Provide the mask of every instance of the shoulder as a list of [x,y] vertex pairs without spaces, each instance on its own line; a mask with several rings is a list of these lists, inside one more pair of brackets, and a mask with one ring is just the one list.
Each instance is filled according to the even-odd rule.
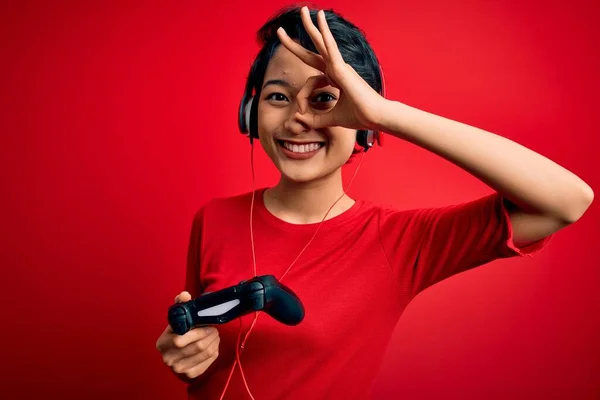
[[405,225],[409,227],[421,227],[438,223],[445,220],[451,220],[456,218],[469,219],[476,218],[487,219],[493,216],[502,210],[502,200],[498,193],[489,194],[471,200],[449,204],[418,207],[409,207],[403,208],[387,204],[372,205],[372,209],[377,213],[379,219],[380,225]]
[[[237,194],[221,197],[214,197],[207,203],[205,207],[208,211],[212,212],[227,211],[234,211],[238,210],[243,209],[251,204],[253,193],[251,192],[245,192]],[[255,191],[254,194],[255,200],[260,195],[260,191]]]
[[408,221],[416,216],[425,209],[423,208],[419,208],[403,207],[386,203],[377,203],[369,201],[361,200],[363,213],[365,214],[369,214],[375,218],[381,223],[390,220],[403,220]]
[[[228,196],[214,197],[197,207],[194,216],[194,220],[198,222],[202,221],[202,222],[219,220],[225,218],[235,218],[239,216],[246,216],[252,201],[253,192],[249,191]],[[254,192],[255,200],[253,201],[257,202],[257,196],[261,195],[259,190]]]

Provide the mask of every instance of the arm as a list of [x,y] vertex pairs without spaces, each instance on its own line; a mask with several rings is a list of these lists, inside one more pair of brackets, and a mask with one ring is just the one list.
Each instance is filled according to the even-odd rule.
[[[305,6],[302,10],[303,23],[319,54],[311,52],[289,38],[281,27],[278,31],[278,36],[284,46],[307,64],[320,71],[324,74],[308,80],[297,96],[299,111],[295,117],[315,129],[331,126],[341,126],[352,129],[378,129],[431,151],[469,172],[497,191],[505,200],[513,230],[513,242],[521,245],[537,241],[578,220],[593,201],[593,190],[577,176],[548,159],[510,140],[471,126],[429,113],[382,97],[344,60],[330,31],[323,10],[318,12],[318,30],[311,20],[308,10]],[[328,112],[309,112],[308,96],[317,88],[332,85],[340,90],[339,99]]]
[[515,243],[522,245],[539,240],[577,221],[585,212],[593,200],[593,191],[585,182],[571,172],[537,153],[508,139],[486,131],[414,108],[395,101],[386,100],[379,126],[380,130],[424,148],[442,157],[467,171],[500,193],[509,203],[507,204],[512,225]]

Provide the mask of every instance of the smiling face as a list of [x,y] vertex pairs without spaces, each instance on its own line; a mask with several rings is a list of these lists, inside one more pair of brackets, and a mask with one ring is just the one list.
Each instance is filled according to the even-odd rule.
[[281,173],[283,179],[293,182],[303,183],[327,179],[337,174],[349,158],[354,148],[356,131],[351,129],[336,127],[314,130],[307,123],[312,113],[328,112],[335,104],[340,94],[339,89],[330,86],[317,89],[309,97],[309,107],[304,115],[299,115],[296,97],[309,77],[322,74],[320,71],[304,63],[283,46],[279,46],[269,63],[265,75],[258,106],[258,128],[261,145]]

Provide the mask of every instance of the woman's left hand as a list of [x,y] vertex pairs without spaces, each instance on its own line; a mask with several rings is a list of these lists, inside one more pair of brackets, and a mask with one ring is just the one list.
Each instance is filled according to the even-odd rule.
[[[306,116],[308,124],[314,129],[318,129],[330,126],[339,126],[354,129],[366,129],[379,130],[382,118],[382,110],[386,100],[376,91],[348,64],[344,61],[326,21],[325,15],[322,10],[318,12],[317,18],[319,29],[313,24],[307,7],[302,7],[301,16],[305,28],[312,40],[319,54],[310,51],[291,39],[281,27],[277,32],[278,36],[284,46],[308,65],[324,73],[310,77],[299,93],[297,99],[300,113]],[[307,113],[310,109],[309,100],[314,90],[328,86],[332,86],[340,89],[340,95],[334,107],[325,112],[320,111]]]

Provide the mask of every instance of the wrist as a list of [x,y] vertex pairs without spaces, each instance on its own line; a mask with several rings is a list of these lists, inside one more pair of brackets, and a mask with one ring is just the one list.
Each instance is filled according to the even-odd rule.
[[375,125],[376,130],[383,132],[392,134],[396,134],[397,127],[400,116],[401,111],[399,108],[399,103],[393,100],[383,99],[383,101],[379,104],[378,108],[379,112],[378,119]]
[[425,126],[431,125],[432,120],[430,118],[431,114],[425,112],[397,101],[387,100],[381,106],[380,121],[378,125],[380,131],[405,140],[411,141],[418,141],[417,136],[421,136],[425,131]]

